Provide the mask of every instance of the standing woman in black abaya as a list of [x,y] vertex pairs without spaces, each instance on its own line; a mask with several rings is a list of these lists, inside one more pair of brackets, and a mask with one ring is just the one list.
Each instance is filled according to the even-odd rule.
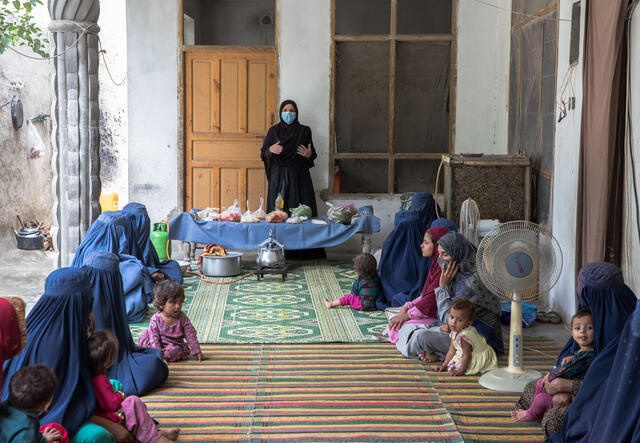
[[297,104],[291,100],[284,100],[280,106],[280,122],[269,129],[261,149],[261,157],[264,163],[266,175],[268,181],[267,212],[273,211],[275,207],[275,201],[279,192],[283,198],[285,211],[296,207],[300,204],[304,204],[310,207],[312,211],[312,216],[317,216],[317,209],[314,191],[309,169],[314,166],[314,160],[317,156],[312,140],[311,129],[299,123]]

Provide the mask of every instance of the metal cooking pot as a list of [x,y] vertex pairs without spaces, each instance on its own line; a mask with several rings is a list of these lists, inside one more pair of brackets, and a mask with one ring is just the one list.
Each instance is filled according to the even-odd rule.
[[33,250],[43,249],[44,245],[44,237],[41,232],[37,229],[33,228],[24,228],[19,231],[14,231],[18,249]]
[[284,249],[284,245],[273,238],[272,229],[269,232],[269,238],[261,243],[258,247],[258,251],[257,264],[262,267],[276,267],[284,265],[285,261]]
[[202,273],[207,276],[219,277],[234,276],[241,273],[241,258],[243,254],[239,252],[227,252],[227,255],[223,256],[202,256]]

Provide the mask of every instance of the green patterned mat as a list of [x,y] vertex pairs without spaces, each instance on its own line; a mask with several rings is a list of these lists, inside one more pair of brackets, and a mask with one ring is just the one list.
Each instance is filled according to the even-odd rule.
[[[371,334],[384,331],[387,321],[383,311],[367,312],[357,311],[347,307],[326,309],[323,299],[336,299],[349,292],[356,276],[352,263],[321,261],[289,265],[287,279],[284,283],[278,275],[266,276],[260,282],[253,276],[231,284],[220,285],[199,281],[199,277],[190,277],[185,280],[186,303],[183,309],[197,330],[200,343],[309,343],[332,342],[362,342],[375,341]],[[148,320],[155,310],[151,308],[143,323],[130,324],[134,340],[148,324]],[[243,263],[243,271],[255,270]],[[218,281],[230,281],[236,278],[219,278]]]

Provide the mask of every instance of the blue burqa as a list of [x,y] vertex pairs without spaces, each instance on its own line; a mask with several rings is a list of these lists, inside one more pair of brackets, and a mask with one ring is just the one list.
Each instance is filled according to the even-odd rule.
[[150,220],[146,208],[143,204],[133,202],[128,204],[123,208],[122,212],[128,216],[127,221],[129,225],[129,229],[133,234],[135,246],[131,248],[131,255],[135,256],[145,264],[149,269],[149,273],[161,272],[172,280],[182,284],[183,280],[182,272],[179,265],[176,261],[170,260],[160,261],[158,257],[157,253],[150,240]]
[[26,346],[23,351],[5,364],[5,375],[2,386],[2,399],[7,400],[9,383],[12,375],[22,367],[37,364],[43,364],[55,371],[57,378],[57,384],[52,403],[48,411],[39,417],[41,424],[52,423],[60,423],[72,435],[93,415],[96,405],[88,360],[87,331],[92,304],[92,298],[89,278],[85,269],[69,268],[62,268],[52,272],[47,278],[45,284],[45,291],[27,316],[26,323],[28,333]]
[[168,368],[162,359],[161,351],[157,349],[139,347],[134,344],[127,322],[122,281],[119,268],[120,261],[118,256],[106,251],[94,251],[87,256],[84,262],[86,270],[90,279],[93,296],[93,304],[92,311],[96,321],[95,330],[108,329],[115,333],[119,343],[119,351],[115,364],[109,369],[108,378],[117,379],[123,384],[125,394],[141,396],[158,386],[165,381],[168,375]]
[[[611,414],[619,415],[620,424],[627,419],[626,408],[612,409],[612,405],[607,400],[611,394],[609,385],[618,383],[621,373],[612,370],[622,364],[616,358],[621,331],[635,308],[637,299],[632,291],[625,285],[620,269],[609,263],[598,262],[585,265],[580,272],[578,285],[579,297],[579,309],[588,309],[592,312],[594,331],[594,349],[596,357],[587,372],[577,395],[565,413],[561,432],[551,435],[548,441],[626,441],[602,436],[601,415],[606,410],[611,409]],[[573,354],[578,348],[574,340],[570,339],[561,352],[558,362],[565,356]],[[631,407],[640,405],[638,396],[625,397]],[[593,438],[596,434],[601,436]]]
[[432,221],[430,226],[428,227],[444,227],[448,229],[449,231],[454,232],[458,232],[458,228],[456,224],[452,220],[444,218],[440,218]]
[[124,298],[126,309],[126,318],[129,323],[134,323],[141,322],[148,309],[148,305],[153,299],[153,290],[155,285],[155,281],[151,276],[147,267],[139,260],[135,257],[128,255],[119,255],[120,261],[119,267],[123,285]]
[[381,283],[381,293],[376,303],[379,310],[383,310],[389,307],[397,307],[418,296],[421,288],[416,289],[424,280],[427,267],[427,259],[422,256],[421,245],[426,230],[436,217],[435,208],[435,201],[430,193],[417,193],[413,196],[410,210],[396,212],[393,230],[384,241],[378,270]]
[[90,226],[76,252],[72,263],[72,267],[82,267],[84,259],[89,253],[95,250],[105,250],[117,254],[130,254],[130,248],[126,230],[126,217],[118,211],[105,211]]

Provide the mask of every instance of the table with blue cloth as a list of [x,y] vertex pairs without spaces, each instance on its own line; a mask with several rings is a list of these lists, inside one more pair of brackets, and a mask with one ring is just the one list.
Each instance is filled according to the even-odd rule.
[[[370,252],[372,233],[380,231],[380,219],[373,215],[373,210],[369,207],[363,207],[357,211],[365,213],[353,220],[352,224],[348,225],[337,223],[315,224],[311,219],[298,224],[282,223],[268,223],[264,221],[257,223],[242,223],[236,222],[196,220],[195,215],[196,209],[181,214],[169,222],[169,239],[183,241],[185,245],[185,255],[194,260],[195,248],[190,244],[199,243],[203,244],[216,243],[233,250],[256,250],[259,244],[269,237],[269,231],[273,231],[273,236],[289,250],[309,249],[335,246],[344,242],[357,233],[362,234],[362,252]],[[327,217],[315,217],[314,221],[318,219],[327,221]]]

